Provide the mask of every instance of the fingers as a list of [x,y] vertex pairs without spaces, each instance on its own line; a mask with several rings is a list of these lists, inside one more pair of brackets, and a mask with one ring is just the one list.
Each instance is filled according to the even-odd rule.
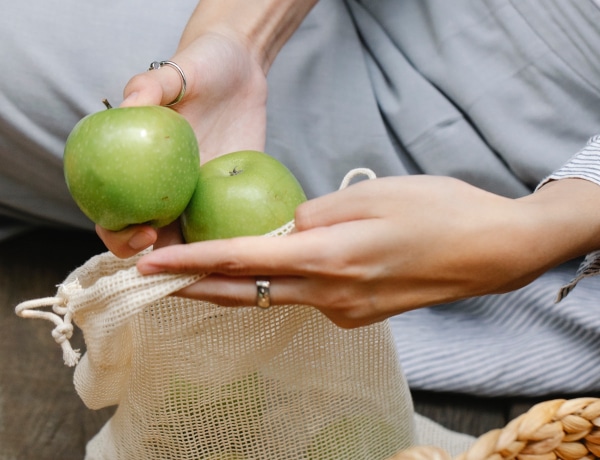
[[[280,238],[256,237],[245,237],[172,246],[168,248],[158,249],[140,259],[137,265],[139,271],[144,275],[163,272],[178,273],[215,273],[233,276],[245,276],[286,274],[293,275],[305,273],[307,267],[313,263],[318,265],[317,258],[322,257],[323,252],[316,249],[318,243],[316,235],[304,235],[298,240],[299,233]],[[303,261],[295,266],[291,261]],[[269,253],[269,258],[263,255]]]
[[175,220],[175,221],[168,225],[159,229],[156,240],[153,245],[155,250],[156,249],[164,247],[183,243],[183,238],[182,234],[179,220]]
[[[348,289],[348,285],[332,280],[320,281],[302,277],[281,276],[270,278],[270,290],[271,308],[286,305],[311,306],[318,309],[334,323],[343,328],[352,328],[364,326],[384,319],[390,315],[383,313],[375,313],[371,310],[365,310],[360,293]],[[194,299],[200,299],[225,307],[257,307],[257,294],[256,279],[262,277],[230,277],[219,275],[211,275],[177,292],[178,296]]]
[[182,90],[182,80],[177,70],[169,66],[163,66],[158,69],[139,74],[133,77],[126,85],[123,93],[124,99],[120,106],[122,107],[149,105],[167,105],[176,99]]
[[[229,277],[221,275],[211,275],[177,292],[178,296],[187,297],[193,299],[201,299],[221,306],[230,307],[246,306],[250,307],[258,305],[256,280],[268,277]],[[319,298],[318,294],[314,295],[315,289],[310,287],[315,283],[308,279],[300,277],[276,277],[270,280],[270,305],[274,308],[278,305],[309,305],[313,301]]]
[[[225,307],[237,307],[242,306],[258,308],[257,289],[256,282],[257,278],[267,278],[263,277],[230,277],[219,275],[211,275],[177,292],[178,296],[187,297],[193,299],[201,299]],[[276,277],[270,280],[270,308],[276,308],[281,305],[301,305],[319,307],[322,303],[314,300],[321,300],[323,296],[319,295],[320,289],[314,287],[314,281],[300,277]],[[325,312],[334,322],[338,323],[337,318],[339,316],[335,310],[326,308]],[[352,324],[352,328],[358,324]]]
[[377,209],[373,202],[373,193],[382,193],[375,190],[387,185],[385,179],[379,179],[357,183],[343,190],[334,192],[315,199],[310,200],[297,207],[295,215],[295,223],[297,230],[302,231],[319,227],[328,227],[339,223],[365,219],[378,216]]
[[[234,278],[221,275],[211,275],[181,290],[176,294],[185,297],[206,300],[221,306],[257,306],[257,296],[256,277],[238,277]],[[289,303],[291,298],[290,279],[283,277],[278,277],[276,282],[272,281],[270,289],[271,305],[283,305]],[[296,279],[296,283],[300,283],[304,280]]]
[[97,225],[96,232],[109,250],[118,257],[123,258],[131,257],[151,246],[159,248],[183,243],[179,223],[180,222],[176,221],[171,224],[161,228],[159,232],[151,226],[143,225],[130,226],[123,230],[116,232],[105,229]]
[[153,245],[157,238],[157,233],[155,229],[149,226],[137,225],[139,226],[131,226],[121,231],[116,232],[107,230],[97,225],[96,226],[96,231],[98,235],[109,250],[118,257],[123,258],[128,258]]
[[[137,266],[141,274],[151,274],[164,272],[177,273],[216,273],[235,276],[276,275],[302,275],[324,273],[324,261],[338,270],[351,270],[355,260],[348,260],[352,255],[363,254],[358,249],[365,236],[365,232],[374,229],[368,225],[369,215],[373,214],[372,208],[359,197],[364,193],[360,191],[347,198],[338,197],[345,192],[339,192],[302,204],[296,214],[301,219],[296,224],[301,231],[279,238],[255,237],[245,237],[172,246],[162,249],[158,249],[140,259]],[[352,225],[353,220],[361,221],[361,225]],[[334,240],[337,244],[323,244]],[[354,251],[347,251],[348,246],[354,248]]]

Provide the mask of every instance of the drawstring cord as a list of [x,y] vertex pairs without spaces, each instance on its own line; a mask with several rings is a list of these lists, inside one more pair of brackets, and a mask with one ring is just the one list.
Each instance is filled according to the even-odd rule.
[[[15,311],[18,316],[25,318],[30,318],[43,319],[51,322],[55,324],[55,328],[51,332],[53,338],[61,346],[63,353],[63,358],[65,365],[72,367],[77,364],[81,356],[80,351],[72,348],[69,339],[71,339],[74,330],[72,321],[73,311],[68,305],[69,296],[75,292],[82,289],[78,281],[76,280],[66,284],[59,285],[58,289],[57,296],[37,299],[23,302],[16,306]],[[38,310],[45,307],[52,307],[53,312]]]
[[[341,183],[339,190],[342,190],[348,187],[353,179],[361,175],[366,176],[369,180],[376,179],[376,175],[371,169],[365,168],[357,168],[351,170],[346,174]],[[295,221],[293,218],[292,220],[280,227],[264,235],[264,236],[269,237],[281,236],[286,235],[292,233],[295,229]]]
[[346,174],[341,183],[339,190],[342,190],[348,187],[353,179],[361,175],[366,176],[369,180],[376,179],[376,175],[371,169],[365,168],[357,168],[351,170]]

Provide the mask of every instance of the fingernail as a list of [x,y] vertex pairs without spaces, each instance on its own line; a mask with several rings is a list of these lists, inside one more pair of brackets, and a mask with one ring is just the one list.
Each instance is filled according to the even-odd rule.
[[129,239],[128,244],[130,248],[137,251],[142,250],[150,246],[154,242],[154,238],[146,232],[137,232]]
[[139,272],[143,275],[148,275],[162,273],[164,272],[164,269],[158,266],[141,262],[138,262],[137,267]]

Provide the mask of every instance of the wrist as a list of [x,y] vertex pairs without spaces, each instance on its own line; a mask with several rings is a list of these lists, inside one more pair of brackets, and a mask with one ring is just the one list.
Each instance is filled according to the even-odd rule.
[[590,181],[579,179],[563,179],[546,184],[534,193],[519,200],[528,207],[527,211],[533,219],[533,231],[538,235],[536,244],[540,247],[545,254],[548,266],[554,266],[585,254],[600,248],[600,186]]
[[182,36],[180,48],[184,47],[200,35],[204,33],[215,33],[239,42],[244,46],[266,75],[279,51],[298,27],[310,10],[319,0],[202,0],[196,8]]

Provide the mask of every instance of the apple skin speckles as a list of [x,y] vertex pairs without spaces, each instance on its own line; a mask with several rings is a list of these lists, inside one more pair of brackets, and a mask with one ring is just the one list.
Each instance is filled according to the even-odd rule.
[[248,150],[231,153],[212,159],[200,167],[198,184],[191,200],[181,217],[182,233],[186,242],[191,242],[245,236],[266,234],[286,224],[294,218],[296,207],[307,199],[300,183],[287,167],[274,158],[263,152]]
[[94,222],[107,229],[117,231],[133,224],[147,223],[156,227],[162,227],[177,219],[186,207],[195,189],[200,165],[200,158],[197,140],[192,128],[184,117],[171,109],[159,106],[112,108],[89,115],[78,122],[66,140],[64,155],[64,172],[67,185],[74,200],[83,212]]

